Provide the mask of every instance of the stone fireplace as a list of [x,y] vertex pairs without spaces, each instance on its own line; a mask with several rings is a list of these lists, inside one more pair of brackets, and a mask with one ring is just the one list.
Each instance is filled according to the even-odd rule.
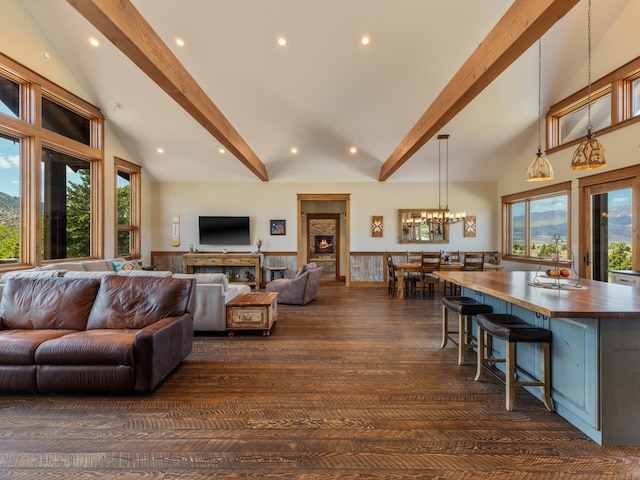
[[336,272],[336,255],[337,251],[336,238],[337,233],[336,222],[334,219],[312,219],[309,220],[309,234],[308,239],[309,247],[310,261],[316,263],[321,266],[324,272]]
[[335,235],[315,235],[315,245],[314,254],[335,254]]

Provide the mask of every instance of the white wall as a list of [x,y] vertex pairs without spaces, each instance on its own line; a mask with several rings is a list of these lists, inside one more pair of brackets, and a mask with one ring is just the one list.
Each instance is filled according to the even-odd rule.
[[[449,184],[449,206],[451,210],[466,210],[467,214],[477,216],[477,238],[463,238],[463,224],[452,225],[450,232],[450,242],[446,245],[399,244],[397,214],[399,209],[424,208],[438,208],[438,183],[373,182],[369,183],[268,183],[156,183],[152,184],[152,236],[151,249],[161,251],[184,251],[191,244],[202,250],[211,250],[211,246],[198,246],[198,215],[247,215],[251,217],[252,247],[259,237],[264,243],[262,249],[266,251],[296,251],[299,222],[297,218],[297,194],[350,194],[350,219],[351,251],[419,250],[424,249],[495,250],[498,241],[496,224],[500,221],[495,209],[496,183],[469,183]],[[181,246],[171,248],[171,216],[174,212],[181,215]],[[287,223],[287,236],[269,236],[269,219],[285,219]],[[382,238],[371,237],[371,217],[375,215],[383,215],[384,233]],[[248,250],[246,246],[234,246],[238,250]]]

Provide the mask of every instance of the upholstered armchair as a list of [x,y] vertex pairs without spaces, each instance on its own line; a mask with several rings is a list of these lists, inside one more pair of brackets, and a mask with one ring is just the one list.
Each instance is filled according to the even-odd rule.
[[322,268],[318,266],[314,263],[302,265],[294,278],[290,279],[276,279],[266,284],[266,292],[278,292],[277,302],[282,304],[305,305],[316,299]]

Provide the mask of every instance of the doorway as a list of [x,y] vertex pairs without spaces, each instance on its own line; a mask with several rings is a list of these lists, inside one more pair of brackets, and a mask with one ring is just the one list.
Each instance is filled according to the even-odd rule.
[[635,226],[639,208],[634,203],[634,197],[637,197],[637,176],[626,176],[627,168],[620,171],[614,171],[580,180],[580,227],[580,275],[586,278],[608,282],[610,270],[631,270],[638,266],[638,259],[634,254],[638,234]]
[[[320,259],[324,270],[330,265],[335,265],[332,275],[337,279],[345,282],[346,286],[350,286],[350,235],[349,218],[350,194],[298,194],[298,214],[299,222],[298,226],[297,259],[299,265]],[[311,220],[315,222],[327,222],[334,228],[333,232],[325,233],[312,229]],[[319,242],[326,241],[321,245],[315,245],[317,235]],[[331,250],[330,242],[333,244],[333,253],[328,253],[327,248]],[[331,263],[331,255],[335,256],[335,264]],[[330,238],[333,234],[334,238]]]

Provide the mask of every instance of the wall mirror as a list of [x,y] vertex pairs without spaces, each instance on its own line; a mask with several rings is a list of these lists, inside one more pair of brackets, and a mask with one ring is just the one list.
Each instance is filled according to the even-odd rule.
[[440,225],[428,219],[429,213],[437,213],[438,209],[401,209],[398,213],[399,243],[448,243],[449,239],[448,225]]

